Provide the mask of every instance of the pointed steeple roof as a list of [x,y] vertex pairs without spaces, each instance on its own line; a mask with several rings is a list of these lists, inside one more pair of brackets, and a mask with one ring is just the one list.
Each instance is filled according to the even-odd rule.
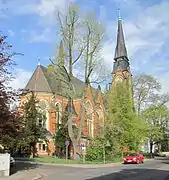
[[57,62],[57,66],[61,68],[63,65],[64,67],[65,62],[64,61],[64,55],[65,57],[64,52],[63,42],[61,41],[60,43],[58,55]]
[[120,15],[120,9],[119,11],[118,23],[117,38],[117,42],[116,46],[114,59],[117,60],[118,58],[125,57],[128,59],[127,55],[127,51],[126,49],[124,36],[122,24],[122,19]]

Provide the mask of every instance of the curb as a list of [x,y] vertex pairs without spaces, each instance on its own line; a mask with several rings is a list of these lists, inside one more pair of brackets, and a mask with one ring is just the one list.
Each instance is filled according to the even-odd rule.
[[[83,168],[96,168],[111,167],[115,167],[119,166],[123,164],[123,162],[112,163],[106,164],[64,164],[48,163],[35,162],[27,161],[22,161],[16,160],[16,162],[21,163],[28,163],[37,165],[41,165],[54,166],[61,166],[68,167]],[[144,160],[145,162],[155,160],[153,159],[146,159]]]
[[27,163],[36,165],[40,165],[55,166],[61,166],[68,167],[83,168],[95,168],[110,167],[118,166],[122,165],[122,162],[115,163],[103,164],[63,164],[49,163],[33,162],[29,161],[25,161],[21,160],[23,161],[16,160],[16,162],[21,163]]

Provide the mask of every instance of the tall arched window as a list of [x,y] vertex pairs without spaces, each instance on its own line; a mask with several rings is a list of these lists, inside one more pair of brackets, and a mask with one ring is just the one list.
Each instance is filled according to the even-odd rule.
[[38,119],[39,122],[38,123],[39,127],[42,128],[47,128],[46,121],[47,121],[46,114],[46,110],[43,110],[39,109],[40,117]]
[[41,115],[39,118],[39,122],[38,122],[40,127],[42,127],[48,129],[48,107],[47,109],[48,105],[47,107],[47,102],[43,100],[40,100],[38,104],[39,107],[39,111]]
[[87,122],[88,132],[89,136],[93,137],[94,126],[93,123],[93,108],[90,102],[88,102],[90,101],[86,102],[86,114]]
[[55,105],[56,111],[56,128],[59,129],[62,122],[62,108],[61,104],[57,102]]
[[101,136],[104,136],[104,132],[105,134],[104,129],[104,125],[105,127],[104,120],[104,114],[102,109],[100,108],[96,110],[96,112],[98,116],[98,122],[99,126],[98,129],[100,129],[100,132],[99,132]]

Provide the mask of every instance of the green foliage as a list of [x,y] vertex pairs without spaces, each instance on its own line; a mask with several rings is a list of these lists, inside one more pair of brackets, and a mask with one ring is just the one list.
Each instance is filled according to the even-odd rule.
[[67,122],[67,117],[66,113],[63,113],[61,121],[61,124],[59,124],[59,127],[56,132],[54,136],[55,145],[58,147],[66,149],[65,148],[65,142],[66,140],[70,140],[68,131]]
[[106,126],[106,137],[109,138],[113,138],[118,146],[119,147],[124,147],[137,151],[140,147],[144,140],[145,136],[146,129],[146,125],[144,121],[138,117],[133,109],[134,109],[131,97],[129,94],[129,92],[126,87],[122,84],[117,84],[117,85],[113,93],[108,94],[109,103],[108,112],[108,120]]
[[39,119],[42,118],[43,115],[38,111],[37,106],[38,101],[37,101],[35,96],[33,92],[32,93],[28,101],[28,102],[25,103],[24,110],[24,115],[25,125],[24,134],[27,138],[27,142],[29,143],[33,142],[37,142],[38,140],[41,136],[41,128],[38,123]]
[[86,158],[87,161],[92,161],[103,162],[104,160],[104,152],[105,154],[105,160],[108,161],[114,161],[120,157],[121,157],[121,155],[119,145],[112,136],[113,140],[111,140],[111,141],[106,138],[100,137],[99,136],[91,140],[89,146],[87,147]]
[[[58,127],[54,136],[53,135],[54,142],[55,140],[55,145],[58,147],[65,149],[66,147],[65,143],[67,140],[70,141],[70,139],[68,131],[68,125],[67,123],[68,119],[68,115],[65,111],[62,115],[61,124],[58,124]],[[75,136],[77,136],[78,130],[78,128],[77,127],[73,125],[73,132]]]
[[0,143],[4,148],[11,149],[15,143],[16,137],[20,133],[21,125],[22,127],[22,122],[20,117],[17,111],[11,109],[10,106],[14,101],[17,97],[17,95],[12,89],[9,85],[10,82],[13,78],[12,73],[9,71],[11,67],[15,64],[13,60],[13,56],[17,55],[17,53],[11,51],[12,46],[7,42],[7,38],[6,36],[2,36],[0,32]]
[[149,107],[149,108],[142,112],[142,117],[145,119],[148,126],[147,136],[153,144],[157,144],[161,142],[163,140],[165,140],[165,133],[169,132],[168,131],[167,126],[168,128],[169,116],[169,110],[166,105],[161,105],[157,106],[153,105]]
[[49,64],[47,67],[47,71],[50,73],[54,72],[54,65],[53,64]]
[[142,74],[134,77],[133,85],[134,93],[135,107],[137,114],[139,114],[140,115],[142,111],[143,111],[149,107],[154,105],[157,106],[162,105],[168,102],[169,100],[169,94],[167,93],[163,94],[159,91],[161,91],[161,85],[157,79],[150,75]]
[[152,105],[158,96],[158,93],[161,89],[161,85],[158,81],[158,80],[153,77],[154,76],[143,74],[142,74],[134,77],[133,83],[134,93],[135,107],[137,114],[140,114],[142,110],[143,110],[145,106],[150,105],[148,104]]
[[86,158],[87,161],[103,161],[103,139],[99,137],[95,137],[97,138],[92,139],[90,142],[89,146],[87,147]]
[[[36,144],[40,139],[42,140],[46,140],[46,135],[47,131],[44,126],[46,118],[44,114],[40,112],[37,105],[38,103],[35,96],[33,92],[31,92],[31,94],[29,97],[28,101],[25,103],[24,108],[24,128],[22,136],[20,140],[20,145],[27,146],[29,146],[34,156],[35,150],[36,152],[35,148]],[[42,120],[42,123],[40,127],[39,121]]]

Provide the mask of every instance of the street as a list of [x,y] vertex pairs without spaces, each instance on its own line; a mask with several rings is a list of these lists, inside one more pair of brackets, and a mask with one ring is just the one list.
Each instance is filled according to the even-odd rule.
[[[124,165],[122,164],[110,167],[109,166],[103,167],[92,168],[88,168],[80,167],[82,168],[72,167],[59,166],[49,165],[33,165],[21,163],[17,164],[18,172],[17,172],[9,177],[10,178],[5,178],[6,180],[10,179],[15,180],[29,180],[33,179],[50,180],[57,180],[55,179],[62,180],[68,179],[71,180],[169,180],[169,158],[155,158],[157,159],[147,161],[143,164],[135,165],[134,164],[128,165]],[[22,169],[23,167],[24,171]]]

